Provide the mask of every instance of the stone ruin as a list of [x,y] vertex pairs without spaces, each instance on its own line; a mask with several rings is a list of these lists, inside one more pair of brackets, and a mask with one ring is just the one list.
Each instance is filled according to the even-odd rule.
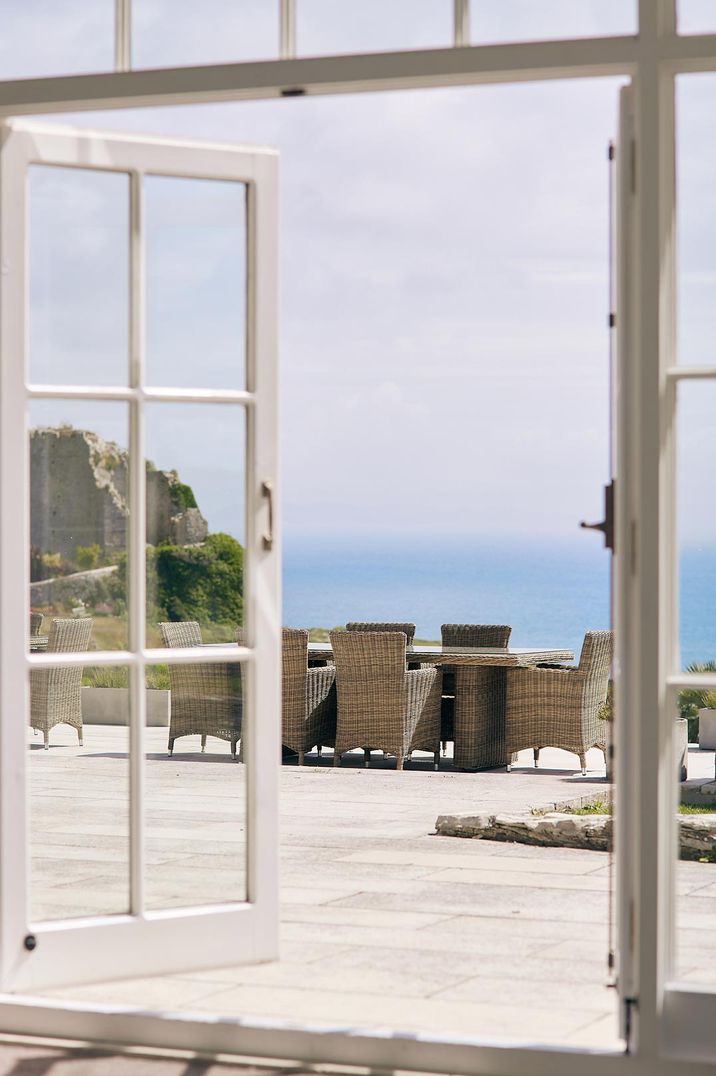
[[[128,484],[128,453],[113,442],[106,441],[92,431],[60,427],[32,429],[31,434],[31,543],[40,553],[58,553],[73,561],[78,546],[98,545],[106,555],[127,550]],[[176,473],[156,470],[147,467],[147,542],[155,545],[165,540],[178,545],[198,544],[207,538],[208,526],[198,507],[187,506],[186,488]]]

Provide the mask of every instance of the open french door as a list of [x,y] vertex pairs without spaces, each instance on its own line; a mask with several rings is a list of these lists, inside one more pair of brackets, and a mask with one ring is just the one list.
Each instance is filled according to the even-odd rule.
[[[280,554],[275,500],[277,471],[276,344],[277,155],[270,150],[83,132],[58,127],[14,124],[3,127],[0,160],[0,359],[1,363],[0,470],[2,632],[0,638],[0,990],[19,993],[100,980],[272,959],[278,950],[278,853],[277,816],[280,704]],[[159,550],[174,549],[176,571],[198,565],[207,548],[240,576],[243,555],[243,592],[230,591],[226,608],[208,613],[211,631],[166,649],[158,622],[194,620],[163,595]],[[153,724],[156,696],[177,717],[181,685],[199,682],[223,686],[197,689],[188,715],[223,704],[230,716],[216,730],[209,720],[205,754],[197,736],[176,740],[171,758],[167,738],[187,730]],[[76,699],[109,684],[121,702],[111,725],[84,723],[84,744],[78,740]],[[44,643],[31,636],[30,607],[44,613]],[[57,624],[68,624],[79,644],[61,643]],[[82,586],[44,579],[63,568]],[[49,726],[49,749],[31,732]],[[231,757],[231,738],[241,740],[237,761]],[[76,626],[92,621],[89,637]]]

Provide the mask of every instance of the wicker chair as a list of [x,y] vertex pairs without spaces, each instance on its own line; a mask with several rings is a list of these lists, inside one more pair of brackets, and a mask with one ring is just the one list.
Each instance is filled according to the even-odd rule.
[[38,636],[41,632],[43,621],[43,614],[40,613],[30,612],[30,632],[31,636]]
[[402,770],[405,758],[414,749],[433,752],[436,769],[439,759],[441,676],[437,668],[410,670],[406,668],[406,634],[398,632],[362,632],[344,631],[329,634],[335,661],[338,708],[334,765],[339,766],[343,752],[363,747],[367,766],[372,748],[397,756],[397,769]]
[[[81,698],[82,665],[70,665],[31,671],[30,678],[31,710],[29,723],[33,729],[43,733],[45,750],[49,749],[49,732],[56,724],[66,723],[77,729],[80,747],[83,743],[83,734]],[[76,619],[53,619],[48,640],[47,653],[58,652],[83,652],[89,649],[93,623],[91,618]]]
[[[241,667],[239,663],[189,663],[169,665],[171,703],[168,751],[171,757],[176,739],[188,735],[201,735],[201,751],[205,750],[208,735],[230,742],[232,757],[236,758],[236,745],[241,738],[243,705],[242,694]],[[195,622],[159,623],[162,640],[167,648],[180,648],[202,646],[202,637],[199,624]]]
[[[445,754],[447,741],[454,741],[454,766],[459,769],[485,769],[500,766],[504,763],[506,669],[490,667],[456,667],[446,666],[443,670],[443,693],[441,723],[442,749]],[[508,625],[466,624],[445,624],[440,628],[443,646],[458,646],[507,648],[512,628]]]
[[406,637],[408,647],[413,644],[416,628],[416,624],[406,623],[394,623],[388,622],[384,623],[370,622],[350,622],[346,624],[346,631],[351,632],[402,632]]
[[507,672],[506,760],[509,769],[516,752],[532,747],[537,766],[541,747],[556,747],[578,755],[582,772],[586,774],[586,752],[593,746],[599,747],[606,755],[606,726],[598,713],[606,698],[613,651],[613,637],[610,631],[598,631],[585,634],[579,663],[577,667],[512,669]]
[[336,711],[335,666],[309,668],[307,659],[309,632],[301,629],[284,629],[282,639],[282,745],[298,754],[298,764],[303,765],[305,752],[317,744],[319,754],[324,745],[331,746],[335,745],[336,725]]

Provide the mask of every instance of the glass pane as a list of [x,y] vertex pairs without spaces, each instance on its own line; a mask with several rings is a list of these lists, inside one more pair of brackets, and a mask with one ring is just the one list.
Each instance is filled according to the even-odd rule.
[[200,4],[192,0],[132,0],[132,61],[135,68],[211,64],[277,57],[279,46],[279,4],[273,0],[203,0]]
[[[243,704],[246,670],[240,663],[151,665],[147,670],[146,869],[146,906],[152,910],[247,900],[246,861],[246,768],[242,760]],[[166,644],[172,646],[192,645],[195,641],[190,627],[179,623],[167,625]]]
[[[714,950],[709,941],[716,914],[713,834],[716,830],[716,800],[714,778],[716,739],[716,692],[693,687],[678,691],[675,702],[675,778],[678,782],[680,855],[676,868],[677,977],[693,983],[716,984]],[[716,508],[710,495],[716,461],[716,381],[689,381],[679,384],[677,402],[677,515],[679,563],[681,668],[695,672],[716,670]]]
[[126,174],[39,165],[29,168],[29,378],[36,383],[93,384],[127,384],[128,369],[129,253],[129,178]]
[[112,70],[114,65],[114,0],[43,0],[0,0],[0,79],[10,79],[105,71]]
[[244,625],[244,582],[246,443],[245,414],[243,408],[230,405],[151,403],[146,407],[147,485],[147,535],[149,544],[147,562],[147,637],[150,646],[164,645],[159,625],[168,622],[197,622],[203,643],[236,641],[237,630]]
[[128,415],[125,403],[66,400],[32,400],[29,411],[30,490],[31,496],[30,531],[30,650],[45,649],[53,618],[89,616],[93,620],[91,649],[125,649],[128,641],[127,622],[128,475]]
[[680,33],[688,34],[697,33],[716,33],[716,6],[712,0],[678,0],[678,29]]
[[[28,766],[31,872],[31,918],[34,922],[97,915],[126,913],[129,908],[129,727],[128,672],[125,667],[90,667],[79,665],[53,669],[33,670],[30,674],[31,726],[28,732]],[[48,624],[50,650],[62,651],[87,649],[93,626],[92,618],[57,618]]]
[[363,0],[359,3],[337,5],[333,0],[299,0],[296,13],[297,52],[302,55],[333,54],[438,47],[447,47],[453,43],[453,0],[393,0],[389,5],[379,0]]
[[155,385],[244,389],[246,372],[246,186],[238,183],[155,176],[145,178],[145,203],[147,274],[146,320],[147,330],[147,381]]
[[637,33],[637,0],[482,0],[472,5],[471,30],[473,43],[482,44],[526,40],[541,40],[622,35]]
[[678,299],[678,360],[689,365],[716,365],[716,257],[712,240],[716,227],[716,201],[713,196],[716,179],[716,74],[682,76],[677,79],[677,127]]

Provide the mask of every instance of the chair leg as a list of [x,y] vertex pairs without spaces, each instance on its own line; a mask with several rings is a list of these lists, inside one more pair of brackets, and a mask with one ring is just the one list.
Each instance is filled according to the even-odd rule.
[[439,749],[434,752],[434,771],[438,771],[439,767],[440,753]]
[[231,755],[233,760],[236,760],[237,741],[232,739],[230,745]]
[[303,751],[299,751],[298,754],[298,766],[303,766],[304,764],[304,760],[305,756]]
[[533,751],[534,761],[534,765],[537,769],[539,762],[540,748],[534,748]]
[[49,730],[45,730],[44,733],[44,750],[49,750]]
[[339,768],[341,760],[341,756],[338,751],[334,749],[334,753],[333,766]]
[[443,757],[445,757],[447,753],[447,741],[442,741],[441,748]]
[[580,754],[579,757],[582,775],[586,777],[587,771],[586,762],[586,758],[585,754]]
[[318,743],[317,748],[317,754],[318,758],[321,758],[322,754],[322,745]]
[[364,747],[364,763],[365,767],[368,767],[370,763],[371,751],[369,747]]
[[400,771],[404,769],[404,759],[402,754],[397,757],[396,764],[396,769]]
[[81,748],[83,745],[83,730],[81,727],[77,729],[79,745]]
[[207,737],[206,733],[205,734],[201,736],[201,749],[202,753],[205,752]]
[[168,742],[168,753],[169,757],[172,757],[173,753],[174,745],[174,738],[170,738]]

